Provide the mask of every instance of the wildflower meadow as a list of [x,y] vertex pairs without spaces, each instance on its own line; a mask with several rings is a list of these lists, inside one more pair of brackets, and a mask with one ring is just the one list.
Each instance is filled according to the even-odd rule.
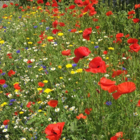
[[23,5],[15,2],[4,3],[0,9],[0,140],[140,140],[140,44],[140,20],[137,16],[136,9],[140,14],[140,4],[135,4],[132,9],[115,11],[107,6],[103,3],[98,6],[99,0],[72,0],[65,5],[63,0],[54,0],[50,1],[36,0],[27,0],[27,3]]

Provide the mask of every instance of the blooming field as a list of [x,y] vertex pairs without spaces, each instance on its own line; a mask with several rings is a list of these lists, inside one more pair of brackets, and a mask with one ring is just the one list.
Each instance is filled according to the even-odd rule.
[[29,5],[23,7],[16,3],[4,4],[0,10],[0,139],[5,140],[46,140],[44,139],[53,140],[140,140],[140,115],[140,96],[139,92],[140,88],[139,84],[140,78],[139,69],[140,71],[140,60],[139,55],[140,47],[139,42],[140,38],[139,33],[140,23],[140,19],[136,18],[135,8],[140,10],[140,4],[136,4],[134,8],[128,11],[123,11],[116,13],[104,6],[99,9],[97,0],[75,0],[66,7],[61,9],[58,5],[64,3],[61,0],[48,2],[44,5],[43,0],[36,0],[37,7],[34,5],[32,0],[28,1]]

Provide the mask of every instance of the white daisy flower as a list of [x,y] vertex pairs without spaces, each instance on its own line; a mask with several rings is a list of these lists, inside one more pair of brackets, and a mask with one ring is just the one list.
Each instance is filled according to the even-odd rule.
[[61,109],[57,108],[56,107],[55,112],[59,112],[60,110]]
[[48,118],[48,121],[51,121],[52,119],[53,118]]
[[3,129],[2,132],[7,132],[8,130],[7,129]]

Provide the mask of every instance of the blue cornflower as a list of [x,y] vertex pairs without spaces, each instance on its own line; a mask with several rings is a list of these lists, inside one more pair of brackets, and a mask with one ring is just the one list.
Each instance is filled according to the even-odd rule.
[[13,103],[9,103],[9,106],[13,105]]
[[4,83],[3,88],[7,88],[8,86],[9,85],[5,84]]
[[17,50],[16,53],[20,53],[20,50]]
[[5,72],[0,75],[5,75],[6,73]]
[[21,16],[18,17],[21,18]]
[[107,101],[106,104],[107,105],[109,106],[113,103],[111,101]]
[[3,31],[6,32],[6,30]]
[[8,125],[5,125],[5,129],[9,128],[8,127]]
[[41,66],[45,69],[47,67],[45,66]]
[[73,67],[76,67],[78,65],[76,64],[72,64]]
[[96,46],[93,48],[98,48],[100,46]]
[[43,23],[38,23],[41,25]]
[[10,102],[12,102],[16,101],[16,99],[11,99]]
[[122,67],[123,70],[126,70],[126,68]]
[[70,31],[71,31],[71,29],[67,30]]
[[34,28],[37,28],[39,26],[34,26]]
[[41,106],[38,108],[41,109],[43,107]]
[[28,68],[31,68],[32,66],[33,65],[28,65]]
[[6,29],[5,25],[3,28]]
[[49,30],[49,27],[46,27],[46,30]]
[[28,48],[29,47],[24,48],[27,50]]

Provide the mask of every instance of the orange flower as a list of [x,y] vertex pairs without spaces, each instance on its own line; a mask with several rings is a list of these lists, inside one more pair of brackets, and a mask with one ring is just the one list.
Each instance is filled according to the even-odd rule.
[[86,119],[87,116],[84,116],[82,113],[77,116],[76,117],[78,120],[82,118],[82,119]]

